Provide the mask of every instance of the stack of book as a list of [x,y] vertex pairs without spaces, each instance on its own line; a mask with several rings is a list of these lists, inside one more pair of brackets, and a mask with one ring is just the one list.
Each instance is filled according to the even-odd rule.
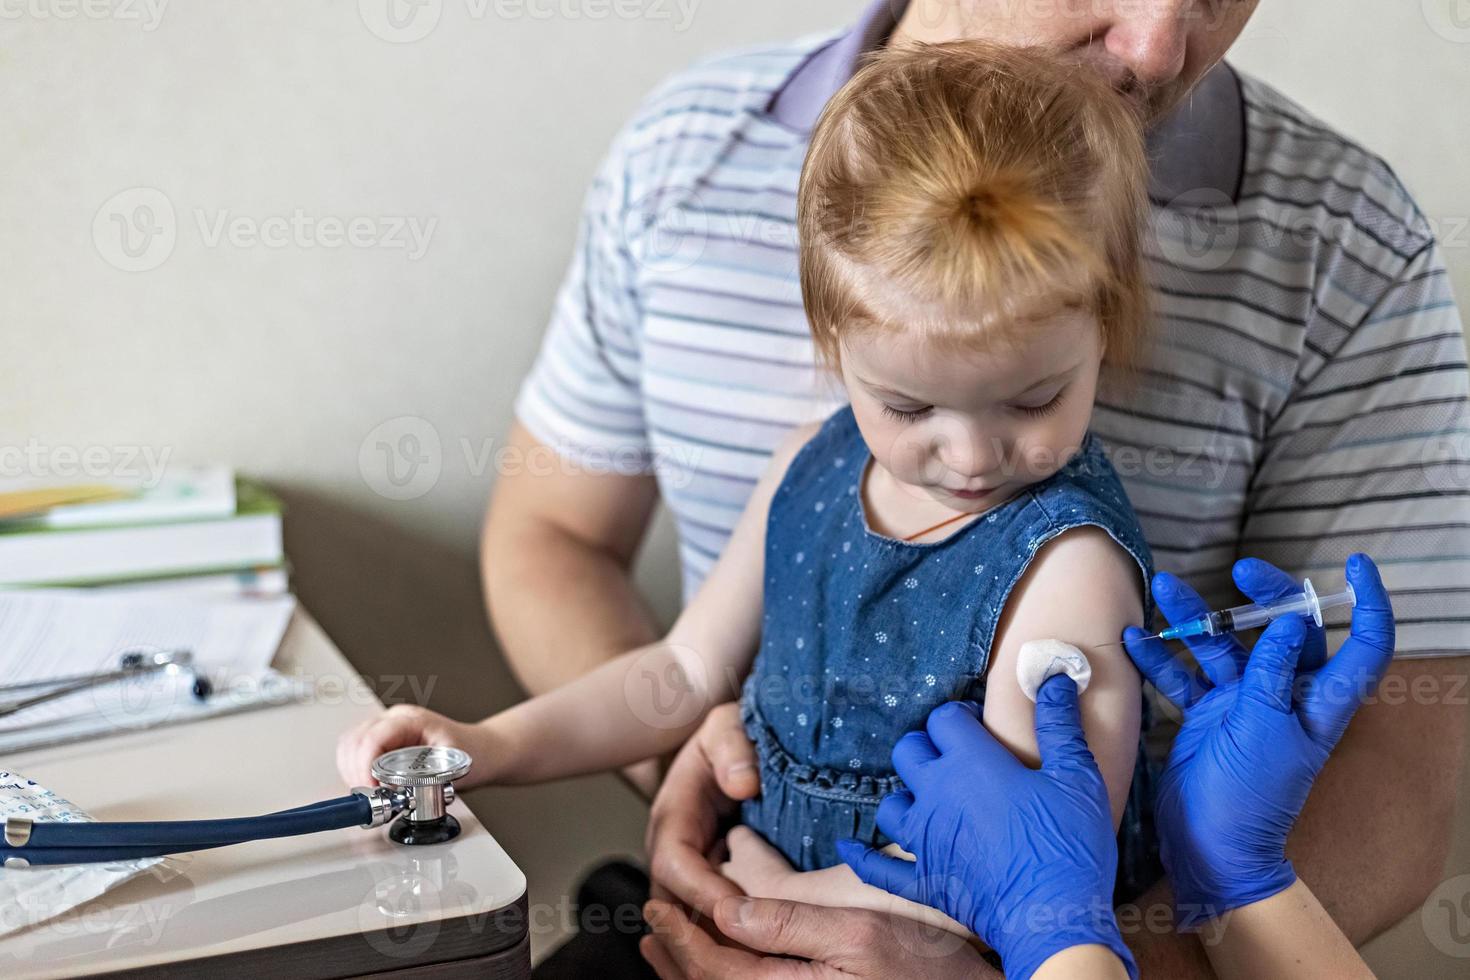
[[227,467],[170,466],[165,476],[150,485],[125,481],[69,486],[35,484],[0,486],[0,588],[74,587],[224,594],[284,594],[288,589],[279,500],[257,483],[238,477]]

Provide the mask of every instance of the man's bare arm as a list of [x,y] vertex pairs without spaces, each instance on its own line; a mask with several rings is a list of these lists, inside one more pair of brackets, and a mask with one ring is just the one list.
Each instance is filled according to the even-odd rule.
[[[1470,658],[1398,661],[1390,668],[1374,697],[1362,706],[1316,782],[1287,847],[1298,876],[1307,883],[1339,927],[1358,947],[1414,911],[1439,881],[1449,847],[1456,787],[1466,740],[1465,682]],[[1198,938],[1157,927],[1168,922],[1159,911],[1173,906],[1167,885],[1160,884],[1139,899],[1138,929],[1124,928],[1143,976],[1211,977],[1207,958]]]
[[1349,939],[1358,947],[1417,909],[1440,880],[1449,849],[1457,782],[1464,755],[1466,720],[1464,679],[1470,669],[1470,657],[1397,661],[1389,669],[1373,698],[1362,706],[1316,782],[1286,850],[1297,871]]
[[515,421],[507,442],[519,466],[501,475],[495,487],[482,532],[481,565],[483,586],[495,633],[516,676],[531,694],[541,694],[572,680],[617,655],[654,641],[662,634],[632,580],[631,567],[657,501],[658,491],[654,476],[579,472]]

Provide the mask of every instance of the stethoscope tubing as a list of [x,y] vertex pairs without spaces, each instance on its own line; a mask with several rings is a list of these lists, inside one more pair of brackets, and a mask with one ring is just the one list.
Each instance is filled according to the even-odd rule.
[[110,863],[157,857],[229,846],[228,844],[176,844],[136,847],[124,846],[104,848],[92,847],[28,847],[0,852],[0,866],[6,859],[23,858],[27,864],[36,866],[77,864]]
[[19,847],[0,843],[0,863],[9,858],[22,858],[32,864],[131,859],[228,845],[252,840],[292,836],[366,825],[372,821],[372,806],[365,796],[354,793],[340,798],[254,817],[186,821],[37,823],[32,826],[29,840]]

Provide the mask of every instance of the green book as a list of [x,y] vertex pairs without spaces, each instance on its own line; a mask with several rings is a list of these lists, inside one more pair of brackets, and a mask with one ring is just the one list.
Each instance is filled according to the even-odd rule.
[[27,522],[0,525],[0,588],[92,585],[164,577],[211,574],[283,565],[282,508],[279,499],[258,483],[241,478],[235,480],[235,508],[232,514],[205,519],[105,524],[71,528],[41,526]]

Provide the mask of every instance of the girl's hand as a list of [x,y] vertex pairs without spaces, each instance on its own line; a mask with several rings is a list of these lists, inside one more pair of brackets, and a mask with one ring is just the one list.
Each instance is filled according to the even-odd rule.
[[380,755],[398,748],[425,745],[460,748],[472,757],[471,770],[459,783],[464,789],[493,781],[496,766],[503,754],[498,749],[498,741],[485,723],[476,724],[459,722],[420,706],[398,704],[340,735],[337,750],[337,763],[340,775],[349,786],[370,786],[375,783],[371,775],[371,763]]
[[843,865],[807,872],[796,871],[780,852],[747,827],[737,825],[726,838],[730,859],[721,865],[721,873],[741,888],[748,896],[789,901],[832,908],[860,908],[901,916],[969,938],[969,930],[936,910],[905,900],[863,883],[849,867]]
[[[804,874],[795,870],[780,852],[747,827],[737,826],[730,831],[726,840],[729,859],[720,865],[720,873],[738,886],[745,894],[755,897],[784,899],[819,904],[829,903],[814,902],[811,893],[814,889],[804,883]],[[812,872],[807,875],[821,875],[823,872]]]

